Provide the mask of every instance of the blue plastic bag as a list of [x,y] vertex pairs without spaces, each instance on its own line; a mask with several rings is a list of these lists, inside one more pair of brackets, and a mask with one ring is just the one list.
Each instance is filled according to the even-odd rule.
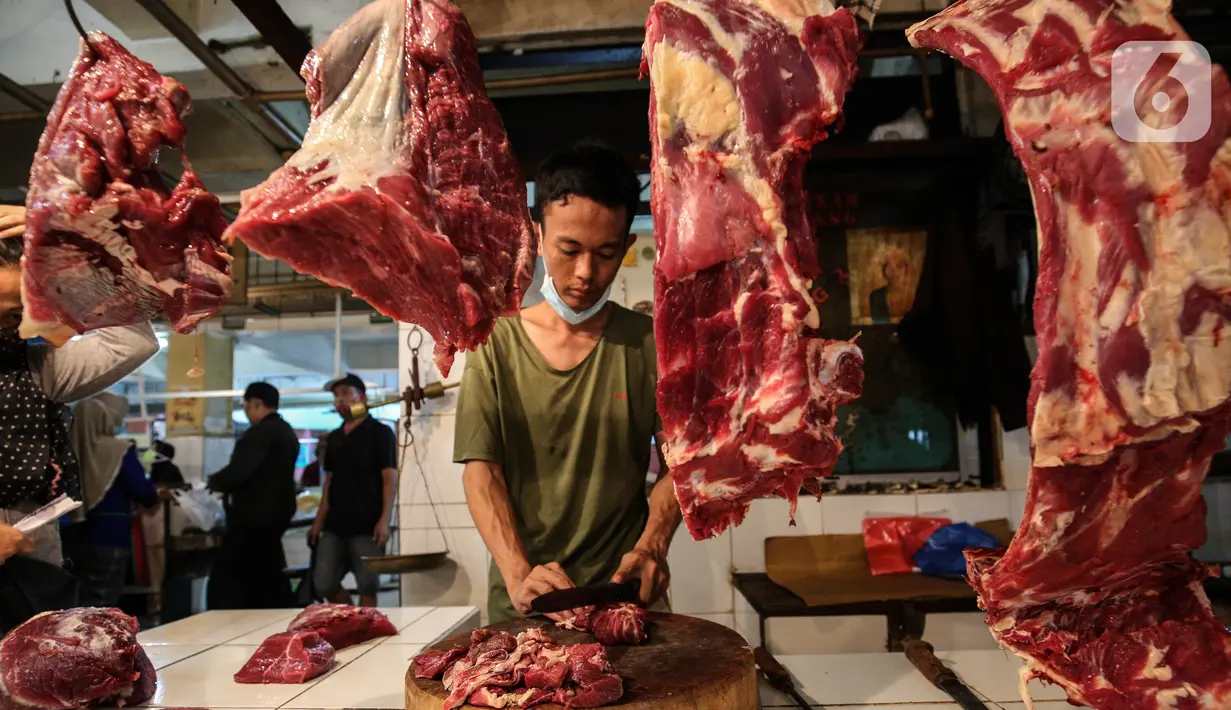
[[970,548],[995,548],[1000,546],[996,536],[968,523],[957,523],[938,528],[914,555],[911,562],[923,573],[932,576],[957,579],[965,577],[967,570],[963,550]]

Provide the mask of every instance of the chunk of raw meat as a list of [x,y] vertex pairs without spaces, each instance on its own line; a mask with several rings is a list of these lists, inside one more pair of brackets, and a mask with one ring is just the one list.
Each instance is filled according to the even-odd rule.
[[67,710],[101,705],[130,706],[143,704],[153,696],[157,674],[136,638],[138,624],[134,618],[112,608],[80,608],[41,614],[13,629],[0,643],[0,708],[7,710]]
[[118,42],[101,32],[92,32],[88,48],[84,42],[51,110],[32,164],[28,194],[22,286],[25,311],[20,331],[25,338],[41,337],[58,344],[79,333],[98,328],[142,322],[164,313],[178,332],[190,332],[199,321],[218,312],[231,295],[230,258],[219,241],[226,225],[218,199],[206,191],[183,157],[184,172],[173,190],[168,191],[156,164],[161,147],[181,149],[187,131],[180,117],[190,111],[190,99],[185,88],[127,52]]
[[556,646],[538,629],[531,629],[516,635],[479,628],[472,633],[469,649],[454,648],[446,651],[428,651],[414,657],[415,675],[420,678],[434,678],[443,673],[443,685],[450,693],[444,703],[445,710],[451,710],[466,704],[483,707],[510,708],[526,708],[552,702],[576,708],[596,707],[613,703],[623,695],[622,680],[614,673],[600,644],[584,644],[573,646]]
[[964,0],[909,31],[912,44],[947,51],[984,76],[999,98],[1009,138],[1031,181],[1039,232],[1039,280],[1035,307],[1039,357],[1033,373],[1030,406],[1033,462],[1023,523],[1007,550],[967,551],[969,576],[997,641],[1026,660],[1027,672],[1061,685],[1074,703],[1127,710],[1231,707],[1231,636],[1213,615],[1200,584],[1207,572],[1189,554],[1205,541],[1206,512],[1201,489],[1213,454],[1223,449],[1231,426],[1231,340],[1224,335],[1231,310],[1231,86],[1222,68],[1204,66],[1208,80],[1186,88],[1213,96],[1211,129],[1194,142],[1133,143],[1116,134],[1113,114],[1123,110],[1156,127],[1176,126],[1187,111],[1199,108],[1170,73],[1176,62],[1145,60],[1133,102],[1112,106],[1112,53],[1125,42],[1187,40],[1165,2],[1088,0]]
[[741,522],[752,499],[773,495],[795,502],[802,486],[819,493],[819,478],[831,472],[843,447],[834,433],[836,409],[860,396],[862,384],[862,354],[853,343],[826,340],[819,334],[819,316],[809,288],[819,273],[813,229],[807,220],[803,174],[809,151],[840,118],[843,99],[857,73],[856,54],[861,42],[853,15],[822,0],[794,4],[767,0],[658,0],[650,10],[642,68],[651,78],[652,201],[658,257],[655,263],[655,326],[658,357],[657,403],[664,427],[666,456],[688,529],[695,539],[705,539]]
[[446,0],[375,0],[337,29],[303,64],[313,120],[301,149],[263,184],[243,194],[241,213],[226,235],[269,257],[284,260],[299,271],[351,290],[387,316],[424,327],[435,338],[437,365],[447,375],[457,349],[472,349],[485,342],[497,317],[516,312],[533,277],[534,250],[524,177],[508,143],[500,117],[485,95],[474,37],[462,13]]
[[606,646],[642,644],[648,637],[645,628],[648,616],[644,608],[632,603],[621,603],[578,609],[573,620],[557,622],[558,627],[592,633],[598,642]]
[[397,635],[397,630],[386,616],[377,609],[340,604],[315,604],[308,607],[291,621],[287,631],[316,631],[337,651],[375,638]]
[[234,677],[235,683],[252,684],[294,684],[303,683],[325,673],[333,666],[335,659],[335,648],[316,631],[289,631],[272,635],[265,640],[253,655]]

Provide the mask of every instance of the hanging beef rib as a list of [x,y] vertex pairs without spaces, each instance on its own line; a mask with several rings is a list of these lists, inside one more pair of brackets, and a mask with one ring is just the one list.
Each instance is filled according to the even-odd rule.
[[186,129],[181,119],[190,109],[189,95],[182,85],[161,75],[104,33],[92,32],[82,47],[48,117],[30,172],[22,279],[24,314],[20,332],[24,338],[42,337],[59,345],[74,334],[98,328],[142,322],[164,313],[178,332],[190,332],[197,322],[219,311],[231,295],[230,258],[219,242],[226,225],[217,197],[209,194],[183,157],[184,170],[177,186],[168,191],[156,164],[161,147],[182,150]]
[[819,494],[819,477],[831,472],[842,447],[834,432],[836,409],[862,393],[862,352],[853,344],[820,337],[818,312],[809,291],[819,273],[814,235],[806,215],[803,173],[809,150],[840,119],[843,100],[856,75],[860,40],[854,16],[824,0],[803,3],[768,0],[659,0],[650,8],[642,65],[651,78],[652,201],[658,257],[655,264],[655,325],[658,361],[658,408],[663,422],[667,459],[687,526],[694,539],[705,539],[741,522],[752,499],[776,494],[794,503],[803,486]]
[[[1189,555],[1205,541],[1206,514],[1201,489],[1212,455],[1223,448],[1231,426],[1231,330],[1231,85],[1222,69],[1192,58],[1146,59],[1129,101],[1113,106],[1111,76],[1130,76],[1113,54],[1125,42],[1187,40],[1164,0],[964,0],[908,31],[912,43],[950,53],[985,77],[999,99],[1010,141],[1031,182],[1039,231],[1039,278],[1035,307],[1039,357],[1034,370],[1030,406],[1033,462],[1025,511],[1018,533],[1007,550],[967,552],[969,576],[997,641],[1026,660],[1026,672],[1059,684],[1074,703],[1119,710],[1231,707],[1231,636],[1213,615],[1201,585],[1207,571]],[[1199,111],[1202,95],[1213,98],[1211,128],[1193,142],[1129,142],[1114,127],[1137,120],[1152,128],[1176,127],[1188,110]],[[1186,87],[1171,75],[1178,61],[1204,79]]]
[[508,143],[500,117],[484,92],[475,41],[463,14],[446,0],[376,0],[354,15],[307,57],[301,72],[307,81],[313,119],[301,149],[263,184],[243,193],[241,214],[226,233],[268,257],[284,260],[297,270],[349,289],[387,316],[422,326],[434,337],[438,368],[447,375],[457,349],[472,349],[485,342],[498,315],[515,313],[533,276],[534,254],[524,177]]
[[134,618],[112,608],[78,608],[41,614],[14,628],[0,643],[0,708],[7,710],[66,710],[102,706],[131,706],[144,704],[154,695],[156,674],[152,664],[136,639],[138,624]]

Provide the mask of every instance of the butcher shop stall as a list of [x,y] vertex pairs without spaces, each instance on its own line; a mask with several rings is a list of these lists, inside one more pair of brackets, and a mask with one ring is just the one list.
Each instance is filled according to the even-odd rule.
[[[9,0],[0,56],[0,598],[0,708],[180,707],[291,710],[565,707],[660,708],[1040,709],[1169,710],[1231,707],[1231,205],[1231,7],[1221,0],[403,0],[284,2],[274,0]],[[294,511],[268,538],[275,570],[235,572],[245,485],[289,470],[294,446]],[[340,590],[322,588],[328,513],[358,499],[334,474],[365,467],[378,524],[350,537]],[[563,233],[545,222],[568,205],[615,217],[617,240],[590,247],[581,216]],[[276,387],[284,456],[252,458],[269,436],[249,386]],[[81,550],[107,549],[111,599],[82,604],[92,578]],[[213,590],[222,575],[243,594],[286,587],[275,603],[223,604]],[[621,199],[606,194],[573,159],[622,176]],[[75,533],[101,510],[115,544]],[[131,474],[156,498],[116,498]]]

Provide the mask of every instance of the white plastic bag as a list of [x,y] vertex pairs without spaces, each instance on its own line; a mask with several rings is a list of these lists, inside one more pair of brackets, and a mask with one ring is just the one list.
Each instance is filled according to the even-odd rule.
[[[185,527],[191,527],[206,532],[211,531],[224,524],[225,517],[224,508],[221,500],[205,489],[180,490],[172,489],[172,495],[177,506],[185,519]],[[176,527],[173,520],[172,528]],[[178,533],[173,529],[173,534]]]

